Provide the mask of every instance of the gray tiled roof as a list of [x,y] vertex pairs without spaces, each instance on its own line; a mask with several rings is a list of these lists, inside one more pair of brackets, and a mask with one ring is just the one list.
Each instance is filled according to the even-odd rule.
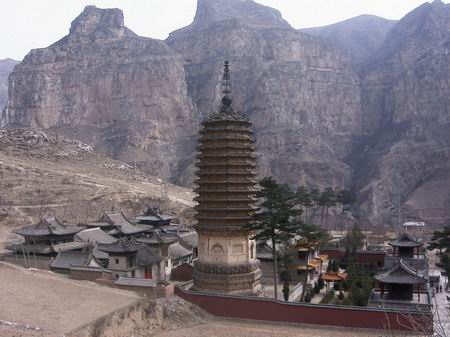
[[36,224],[30,226],[26,226],[18,229],[13,232],[23,236],[37,236],[60,235],[67,235],[74,234],[82,230],[84,227],[70,226],[66,226],[55,217],[51,217],[47,218],[43,218]]
[[70,251],[79,250],[87,247],[91,244],[84,242],[68,242],[59,244],[53,246],[53,250],[56,252],[66,251]]
[[396,240],[389,242],[389,245],[396,247],[411,247],[411,248],[423,246],[423,242],[419,242],[417,239],[406,233],[402,233]]
[[428,282],[425,273],[425,272],[414,269],[401,259],[400,259],[396,266],[384,273],[376,275],[375,278],[379,281],[384,283],[399,284],[420,284]]
[[60,251],[52,263],[50,268],[65,269],[70,269],[71,266],[85,266],[89,263],[91,255],[89,252],[70,252]]
[[75,240],[81,241],[84,242],[89,242],[103,244],[109,244],[113,243],[117,241],[117,239],[110,235],[105,232],[99,228],[90,228],[84,230],[80,232],[75,235]]
[[140,243],[136,243],[128,240],[124,238],[122,238],[121,240],[120,238],[117,242],[107,245],[100,245],[99,244],[98,249],[111,254],[112,253],[121,253],[136,252],[141,249],[142,249],[146,246],[145,245]]
[[197,247],[198,245],[198,233],[194,231],[191,231],[191,232],[179,234],[178,236],[181,242],[193,248]]
[[121,212],[105,212],[101,219],[102,222],[105,221],[109,222],[117,228],[121,233],[126,234],[135,234],[144,232],[153,228],[149,225],[142,225],[138,226],[134,225],[131,221],[127,219],[125,215]]
[[189,250],[182,246],[181,244],[177,243],[176,244],[170,245],[169,248],[169,255],[171,259],[179,259],[193,254],[192,250]]

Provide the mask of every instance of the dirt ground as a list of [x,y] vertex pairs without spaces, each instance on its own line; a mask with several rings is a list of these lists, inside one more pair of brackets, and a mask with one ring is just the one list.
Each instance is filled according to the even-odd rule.
[[[188,328],[173,331],[158,333],[153,336],[158,337],[270,337],[274,336],[281,337],[346,337],[350,336],[361,337],[372,337],[385,335],[382,331],[366,330],[351,329],[332,327],[324,327],[273,323],[265,323],[253,321],[246,321],[219,319],[208,323]],[[397,336],[406,336],[400,334]]]
[[135,303],[141,299],[136,293],[104,287],[91,282],[70,280],[46,271],[23,269],[0,261],[0,336],[49,336],[66,333],[82,325],[89,323],[102,316]]

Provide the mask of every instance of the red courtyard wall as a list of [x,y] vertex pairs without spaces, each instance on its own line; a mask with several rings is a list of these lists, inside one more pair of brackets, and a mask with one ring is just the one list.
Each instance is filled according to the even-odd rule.
[[211,314],[218,316],[225,317],[256,320],[286,322],[308,324],[375,329],[384,329],[388,326],[393,330],[414,330],[414,322],[422,326],[429,325],[432,320],[432,316],[416,312],[404,314],[394,311],[382,310],[375,308],[366,308],[320,305],[313,305],[298,303],[287,303],[271,299],[241,296],[221,295],[189,291],[175,286],[175,294],[182,298],[199,306]]

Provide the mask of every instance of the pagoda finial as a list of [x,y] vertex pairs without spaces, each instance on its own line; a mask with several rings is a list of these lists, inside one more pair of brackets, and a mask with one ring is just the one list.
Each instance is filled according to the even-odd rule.
[[227,59],[224,63],[224,67],[223,82],[224,89],[223,92],[224,96],[222,99],[222,103],[225,105],[231,105],[232,101],[229,97],[229,95],[231,92],[231,82],[229,65],[229,61]]

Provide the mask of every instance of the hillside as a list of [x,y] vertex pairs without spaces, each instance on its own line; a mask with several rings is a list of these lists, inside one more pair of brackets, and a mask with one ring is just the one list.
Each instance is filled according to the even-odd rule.
[[185,222],[190,220],[189,211],[192,204],[192,195],[191,190],[164,183],[160,180],[138,172],[134,175],[134,169],[126,164],[106,157],[94,151],[88,145],[47,132],[31,129],[16,129],[12,130],[0,130],[0,197],[0,245],[13,236],[10,232],[12,228],[31,223],[44,215],[56,215],[73,224],[89,219],[96,219],[104,209],[121,209],[127,214],[133,215],[144,209],[146,204],[158,203],[166,210],[180,216]]

